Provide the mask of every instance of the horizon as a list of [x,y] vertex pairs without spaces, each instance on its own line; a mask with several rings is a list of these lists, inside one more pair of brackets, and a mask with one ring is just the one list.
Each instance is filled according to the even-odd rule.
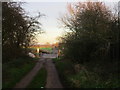
[[42,25],[42,30],[46,32],[41,34],[36,35],[37,41],[37,43],[46,44],[47,42],[52,44],[53,43],[54,43],[58,42],[57,38],[62,35],[63,31],[64,30],[60,28],[58,28],[62,25],[60,24],[59,23],[58,17],[59,18],[65,14],[67,10],[66,8],[67,4],[66,2],[60,2],[62,3],[54,2],[47,2],[49,3],[43,2],[28,2],[22,6],[25,10],[25,11],[29,13],[29,15],[34,16],[36,16],[39,11],[41,14],[45,14],[45,16],[41,17],[39,20]]
[[[72,2],[27,2],[22,6],[23,8],[28,14],[28,15],[32,16],[36,16],[38,13],[39,11],[42,14],[46,15],[42,17],[39,20],[42,25],[42,30],[46,32],[41,34],[36,35],[37,41],[37,43],[43,44],[50,43],[52,44],[60,41],[57,40],[58,37],[62,36],[64,32],[67,29],[63,28],[60,28],[62,25],[58,19],[68,13],[67,6],[68,3],[74,3]],[[108,2],[104,1],[105,4],[111,8],[109,9],[113,9],[113,8],[115,4],[115,3]]]

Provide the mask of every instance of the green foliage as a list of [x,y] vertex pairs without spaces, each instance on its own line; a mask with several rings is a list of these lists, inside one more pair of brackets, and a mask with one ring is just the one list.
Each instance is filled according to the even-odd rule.
[[24,3],[18,2],[3,2],[2,5],[2,39],[3,55],[3,63],[7,62],[11,59],[15,58],[22,55],[22,54],[26,54],[26,49],[23,50],[23,48],[26,48],[31,42],[31,41],[35,40],[35,36],[36,34],[41,32],[40,22],[38,20],[41,16],[40,12],[39,15],[35,17],[31,17],[27,15],[23,8],[20,6]]
[[3,71],[2,76],[3,80],[2,85],[3,83],[3,88],[13,88],[17,82],[19,82],[23,77],[25,75],[34,67],[35,63],[35,60],[37,60],[29,57],[23,57],[21,58],[16,59],[9,61],[9,62],[2,65],[3,66],[2,69]]
[[109,77],[109,79],[105,80],[104,80],[101,78],[102,77],[97,74],[92,72],[87,72],[87,73],[83,70],[80,71],[80,72],[74,75],[69,76],[67,80],[72,84],[69,86],[76,88],[118,88],[119,87],[119,83],[120,81],[116,78],[118,77],[114,77],[113,79],[112,75],[108,75],[112,77]]
[[119,88],[120,86],[120,80],[118,79],[120,75],[118,75],[120,74],[115,72],[118,72],[117,68],[115,64],[113,66],[113,63],[110,63],[110,65],[105,66],[106,62],[105,65],[103,62],[99,62],[99,64],[96,62],[90,62],[83,65],[81,65],[79,72],[75,72],[75,68],[73,67],[77,64],[74,64],[71,62],[67,60],[63,60],[57,61],[57,59],[55,64],[59,74],[61,81],[65,88]]
[[[118,18],[114,16],[108,8],[101,2],[87,2],[83,3],[78,3],[72,7],[72,4],[68,5],[68,9],[70,13],[70,14],[65,17],[61,18],[61,20],[65,27],[63,28],[67,28],[69,31],[61,38],[62,42],[60,43],[63,43],[61,47],[63,46],[65,48],[62,50],[64,57],[74,60],[73,61],[73,62],[78,63],[82,63],[90,61],[95,59],[98,60],[95,58],[99,58],[104,61],[105,60],[111,61],[110,59],[111,57],[113,61],[117,56],[117,60],[119,57],[118,58],[119,46],[119,42],[118,44],[120,38],[118,37],[119,31],[118,27],[119,25]],[[113,18],[115,19],[112,19]]]
[[31,82],[28,86],[27,88],[44,88],[46,83],[47,76],[47,72],[45,68],[41,68],[40,70]]

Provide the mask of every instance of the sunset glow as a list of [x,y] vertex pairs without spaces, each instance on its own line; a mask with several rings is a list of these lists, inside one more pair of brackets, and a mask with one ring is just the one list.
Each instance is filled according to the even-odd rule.
[[61,36],[63,32],[63,29],[58,27],[62,26],[61,25],[58,19],[63,15],[64,15],[65,12],[66,14],[67,9],[65,9],[67,5],[67,3],[65,2],[58,2],[60,3],[56,2],[53,3],[49,2],[28,2],[24,4],[23,7],[28,13],[29,15],[33,16],[37,15],[38,12],[41,12],[39,13],[46,15],[40,18],[40,22],[42,23],[42,30],[46,32],[42,34],[40,34],[36,36],[37,40],[38,43],[43,44],[48,43],[46,42],[53,44],[51,43],[55,43],[58,42],[57,37]]
[[[39,2],[35,1],[37,2],[30,1],[32,2],[29,1],[26,3],[22,6],[28,14],[32,16],[36,16],[38,13],[39,11],[42,15],[43,14],[46,16],[42,16],[39,21],[40,21],[40,22],[42,25],[42,30],[46,32],[45,33],[37,35],[36,37],[37,39],[37,43],[44,44],[49,43],[53,44],[51,43],[55,43],[59,41],[57,39],[60,35],[61,37],[64,32],[63,28],[60,28],[62,25],[59,20],[60,18],[61,17],[69,11],[69,10],[67,11],[69,4],[70,3],[74,3],[69,1],[70,2],[65,1],[67,2],[41,2],[43,1]],[[111,6],[112,4],[106,0],[104,2],[107,4],[105,5],[109,5]],[[84,0],[82,1],[86,1],[88,0]],[[94,1],[96,0],[92,0]],[[72,11],[71,12],[72,14]]]

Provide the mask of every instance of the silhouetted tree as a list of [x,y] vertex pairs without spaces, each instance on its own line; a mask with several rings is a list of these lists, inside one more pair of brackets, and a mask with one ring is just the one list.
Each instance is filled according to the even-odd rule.
[[[65,29],[66,27],[69,31],[62,37],[62,43],[64,43],[64,45],[65,49],[63,50],[64,56],[71,59],[75,62],[81,63],[86,62],[87,62],[94,59],[97,60],[101,59],[102,60],[108,60],[106,59],[109,55],[111,43],[111,39],[115,38],[115,35],[113,35],[113,28],[112,30],[111,27],[111,23],[113,15],[112,14],[108,7],[106,7],[104,3],[100,2],[86,2],[84,3],[78,3],[74,5],[69,4],[68,7],[69,15],[68,13],[65,17],[61,18],[61,20],[64,26]],[[118,27],[117,26],[113,26],[115,27],[114,29]],[[97,59],[98,58],[100,59]]]
[[[39,21],[38,20],[41,16],[40,12],[39,15],[35,17],[31,17],[27,15],[23,8],[20,6],[24,3],[18,2],[3,2],[2,5],[2,38],[3,54],[3,62],[7,62],[4,60],[9,60],[11,58],[17,57],[21,55],[22,53],[23,55],[23,52],[28,45],[29,47],[30,42],[35,39],[35,34],[41,33],[41,27],[40,27],[41,25]],[[23,49],[24,47],[24,50]]]

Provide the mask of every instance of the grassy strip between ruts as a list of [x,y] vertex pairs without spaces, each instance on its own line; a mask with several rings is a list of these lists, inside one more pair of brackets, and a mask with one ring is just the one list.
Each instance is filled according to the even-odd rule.
[[47,73],[46,69],[45,68],[44,66],[43,68],[41,68],[37,74],[28,86],[27,88],[44,88],[46,83]]
[[[106,71],[102,71],[98,70],[100,69],[100,66],[98,66],[98,67],[94,65],[94,67],[92,66],[85,65],[81,65],[80,71],[78,72],[75,71],[74,64],[68,60],[61,60],[56,59],[52,60],[54,61],[60,77],[61,81],[64,86],[64,87],[69,88],[118,88],[120,85],[120,80],[118,80],[119,75],[118,77],[117,73],[113,74],[114,73],[106,74],[107,73],[109,72],[105,70]],[[93,70],[93,71],[87,68],[93,68],[91,69],[95,68],[97,70]]]
[[34,58],[29,58],[31,57],[23,56],[25,57],[18,58],[14,60],[12,60],[9,62],[2,65],[3,67],[2,66],[3,73],[2,74],[3,78],[2,87],[5,88],[13,88],[16,84],[17,83],[24,77],[22,76],[25,76],[35,65],[38,59]]

